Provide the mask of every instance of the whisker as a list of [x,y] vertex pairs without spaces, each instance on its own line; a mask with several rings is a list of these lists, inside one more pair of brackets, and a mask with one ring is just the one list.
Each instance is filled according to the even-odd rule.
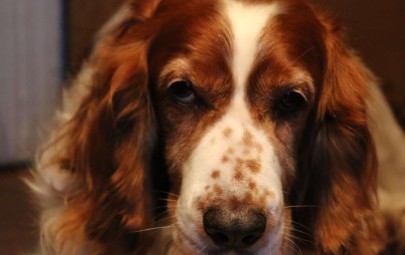
[[[292,64],[299,60],[312,50],[315,48],[313,47],[311,47],[305,51],[300,55],[292,61]],[[280,72],[282,73],[288,68],[286,67]]]
[[156,227],[144,229],[142,230],[132,231],[132,233],[138,233],[152,231],[157,231],[170,228],[173,228],[173,225],[168,226]]
[[305,225],[296,221],[290,220],[288,221],[294,225],[298,226],[304,229],[309,231],[310,233],[311,231],[311,229]]
[[180,196],[176,194],[169,192],[165,191],[153,190],[157,193],[162,193],[160,194],[170,195],[176,197],[178,197],[179,199]]
[[298,251],[300,255],[301,254],[302,255],[302,252],[298,245],[296,244],[292,238],[294,238],[294,236],[291,236],[289,235],[285,237],[289,243],[290,244],[292,245],[293,249]]
[[198,254],[204,254],[204,251],[207,249],[208,245],[205,245],[205,246],[201,248],[198,252]]
[[167,206],[156,206],[152,208],[153,210],[165,208],[172,209],[177,208],[174,206],[169,206],[171,207]]
[[162,216],[166,215],[170,215],[170,212],[175,212],[175,210],[176,208],[159,207],[158,207],[157,207],[153,209],[165,208],[166,210],[160,212],[159,214],[155,215],[154,219],[157,220],[161,218]]
[[162,213],[156,216],[155,218],[155,222],[158,223],[163,222],[167,220],[170,220],[175,219],[174,217],[169,215],[165,212],[166,213]]
[[155,209],[153,210],[157,209],[167,208],[170,209],[175,209],[178,207],[175,205],[162,205],[160,206],[156,206],[151,209]]
[[159,200],[170,202],[177,202],[177,200],[173,199],[163,198],[159,198]]
[[[163,219],[175,219],[175,216],[173,215],[171,215],[166,212],[162,213],[158,215],[160,217],[156,217],[156,221],[157,220],[161,221]],[[161,218],[162,217],[164,218]]]
[[296,240],[303,242],[307,244],[314,244],[314,242],[310,240],[300,237],[297,236],[292,234],[290,235],[291,234],[287,234],[288,236]]
[[295,232],[303,234],[309,237],[313,237],[312,236],[311,234],[304,231],[293,228],[285,227],[283,228],[292,232]]
[[282,190],[284,191],[281,192],[288,196],[290,195],[290,193],[286,191]]
[[320,206],[316,205],[292,205],[290,206],[285,206],[284,209],[293,208],[315,208]]

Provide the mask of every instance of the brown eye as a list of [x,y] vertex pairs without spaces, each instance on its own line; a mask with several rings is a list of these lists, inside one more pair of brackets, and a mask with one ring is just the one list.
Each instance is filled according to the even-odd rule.
[[171,84],[168,90],[169,93],[173,98],[176,101],[183,104],[190,104],[195,102],[196,98],[196,96],[193,90],[193,87],[191,82],[186,80],[178,80],[180,81],[176,81]]
[[290,118],[296,117],[297,114],[306,107],[307,103],[307,101],[303,94],[297,91],[289,91],[285,93],[276,101],[275,106],[275,112],[277,119]]

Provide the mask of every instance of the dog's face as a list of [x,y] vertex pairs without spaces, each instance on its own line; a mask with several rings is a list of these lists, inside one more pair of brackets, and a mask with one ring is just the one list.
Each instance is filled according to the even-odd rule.
[[[153,41],[149,52],[151,73],[156,111],[165,142],[165,156],[173,184],[168,209],[173,218],[175,241],[187,251],[221,252],[236,251],[257,254],[278,254],[288,233],[291,223],[287,199],[296,169],[299,146],[308,115],[313,106],[322,72],[321,45],[319,45],[321,34],[320,26],[308,7],[286,1],[224,1],[190,1],[186,3],[177,1],[163,1],[155,14],[156,20],[160,19],[162,32]],[[303,15],[302,8],[307,8]]]
[[366,103],[369,83],[373,81],[373,76],[344,42],[340,27],[331,19],[319,13],[303,0],[128,0],[123,7],[101,31],[92,54],[66,95],[59,128],[55,130],[39,158],[37,175],[30,185],[42,201],[41,234],[42,252],[48,254],[97,254],[278,255],[307,253],[314,254],[379,254],[387,238],[378,224],[374,209],[377,171],[373,144],[369,130]]
[[[107,250],[127,249],[128,253],[143,254],[152,248],[152,231],[159,227],[158,207],[160,194],[168,191],[159,176],[170,175],[170,193],[166,207],[169,216],[171,232],[175,246],[183,254],[290,254],[289,249],[302,248],[296,242],[303,239],[326,254],[338,254],[354,247],[351,254],[373,254],[366,249],[373,223],[366,220],[372,210],[372,196],[376,176],[372,143],[368,129],[365,98],[370,75],[358,59],[342,42],[339,27],[300,0],[130,0],[126,6],[100,36],[99,42],[70,95],[79,99],[78,107],[71,98],[66,107],[74,107],[67,115],[72,116],[55,141],[64,151],[55,153],[55,162],[73,173],[77,183],[68,207],[78,212],[66,216],[67,221],[60,221],[63,226],[69,226],[70,232],[62,228],[54,236],[62,236],[60,246],[79,229],[91,240]],[[78,216],[72,225],[71,215]],[[304,237],[295,238],[300,232]],[[358,236],[353,233],[361,229]]]

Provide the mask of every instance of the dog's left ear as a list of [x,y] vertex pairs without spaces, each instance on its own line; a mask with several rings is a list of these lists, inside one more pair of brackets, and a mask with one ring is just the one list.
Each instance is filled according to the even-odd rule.
[[306,187],[307,191],[303,204],[314,206],[309,216],[314,233],[314,238],[322,254],[341,254],[345,252],[349,254],[377,254],[379,248],[376,242],[370,241],[377,236],[372,233],[376,231],[373,219],[373,212],[375,200],[376,176],[376,165],[375,150],[368,127],[368,119],[366,107],[366,99],[368,95],[368,85],[373,79],[372,75],[353,52],[343,42],[340,28],[328,20],[320,18],[324,29],[324,74],[323,83],[318,94],[318,102],[312,116],[312,120],[307,128],[308,140],[304,141],[302,150],[304,155],[301,164],[305,169],[300,174],[310,177]]

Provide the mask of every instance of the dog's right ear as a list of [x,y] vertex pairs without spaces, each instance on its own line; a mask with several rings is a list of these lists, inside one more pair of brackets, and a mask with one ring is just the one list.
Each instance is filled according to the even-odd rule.
[[[82,174],[90,192],[89,197],[93,205],[90,213],[94,216],[87,218],[85,229],[90,238],[104,243],[112,243],[112,240],[117,240],[128,231],[137,232],[153,226],[153,200],[151,187],[152,179],[150,165],[152,154],[156,141],[156,128],[155,117],[148,79],[149,73],[147,62],[148,45],[149,41],[148,36],[152,36],[153,32],[148,26],[148,21],[152,16],[155,9],[160,1],[156,0],[138,0],[127,3],[106,26],[99,36],[99,40],[89,61],[94,73],[90,93],[83,101],[75,117],[71,135],[73,141],[71,145],[72,167]],[[132,243],[145,242],[146,234],[131,234]]]
[[112,36],[113,38],[118,39],[124,36],[131,28],[136,26],[139,23],[143,22],[152,17],[161,0],[130,0],[125,3],[105,25],[101,28],[96,37],[96,46],[102,44],[105,40],[107,38]]
[[[375,197],[377,170],[374,146],[368,125],[368,117],[366,105],[369,84],[374,83],[374,77],[350,48],[345,43],[341,27],[334,20],[327,17],[320,16],[320,21],[323,27],[324,61],[324,76],[314,116],[307,128],[309,135],[305,136],[308,140],[304,148],[303,172],[308,179],[306,199],[302,204],[315,205],[304,212],[310,212],[310,216],[304,216],[305,220],[312,220],[316,241],[321,254],[377,254],[383,243],[375,241],[384,239],[375,220],[374,210],[376,203]],[[305,179],[301,177],[299,181]]]
[[[156,142],[156,126],[155,117],[148,79],[149,75],[147,56],[149,39],[154,33],[148,22],[159,1],[155,0],[140,0],[127,2],[101,31],[97,38],[97,42],[90,57],[66,94],[60,126],[54,132],[51,140],[44,149],[38,163],[38,172],[42,175],[54,175],[58,183],[64,175],[69,175],[69,181],[63,183],[62,188],[48,192],[46,199],[50,201],[44,208],[42,228],[44,249],[48,249],[51,254],[75,254],[83,247],[88,245],[101,246],[103,250],[113,250],[119,252],[124,249],[133,251],[135,246],[138,252],[134,254],[144,254],[141,247],[146,246],[150,236],[141,231],[154,225],[153,211],[152,178],[150,171],[152,152]],[[49,181],[43,179],[43,186],[53,186]],[[130,243],[130,247],[123,247]]]

